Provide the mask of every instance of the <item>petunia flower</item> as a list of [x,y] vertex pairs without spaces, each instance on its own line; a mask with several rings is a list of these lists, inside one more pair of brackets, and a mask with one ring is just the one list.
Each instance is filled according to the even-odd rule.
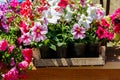
[[94,19],[89,16],[85,16],[83,13],[81,16],[81,17],[78,22],[80,26],[81,25],[82,25],[86,28],[90,28],[90,24],[93,20]]
[[22,49],[22,54],[24,58],[24,60],[28,62],[29,64],[31,62],[33,53],[32,54],[32,49],[26,48],[28,49]]
[[38,21],[38,23],[36,22],[34,26],[34,27],[31,28],[31,35],[33,39],[33,41],[37,42],[42,41],[46,39],[46,36],[45,35],[48,31],[46,27],[46,26],[41,25]]
[[30,33],[28,32],[29,33],[24,33],[21,37],[22,40],[24,45],[29,45],[31,43],[32,39]]
[[106,35],[107,33],[105,29],[103,29],[100,25],[96,31],[96,33],[99,39],[107,38],[106,37]]
[[97,17],[97,13],[96,15],[97,9],[95,6],[91,6],[89,5],[87,9],[87,12],[88,16],[89,16],[94,19],[98,18]]
[[43,11],[43,14],[44,16],[48,21],[50,23],[56,24],[57,22],[60,18],[61,17],[61,13],[56,11],[55,8],[56,10],[57,6],[52,6],[54,7],[51,7],[47,10]]
[[58,6],[60,6],[62,8],[66,8],[66,7],[68,4],[69,0],[60,0],[60,3],[59,1]]
[[105,15],[105,14],[104,10],[102,10],[99,8],[96,9],[96,13],[97,15],[96,20],[98,20],[102,19]]
[[8,46],[8,42],[6,40],[2,40],[1,42],[0,40],[0,49],[1,51],[5,51],[6,50]]
[[27,33],[28,32],[27,25],[24,21],[21,21],[19,25],[20,25],[20,29],[22,34]]
[[14,66],[15,64],[14,58],[11,58],[10,66]]
[[80,0],[80,2],[83,8],[84,6],[85,8],[85,0]]
[[18,64],[18,68],[24,70],[29,66],[27,65],[29,65],[27,61],[23,61],[19,63]]
[[69,5],[66,7],[67,13],[65,16],[65,20],[68,22],[70,22],[72,19],[72,15],[74,12],[70,9],[70,5]]
[[14,49],[14,45],[11,45],[8,49],[8,53],[10,54],[13,50]]
[[17,80],[18,78],[18,71],[16,67],[13,67],[11,70],[6,73],[2,75],[3,79],[4,80]]
[[111,27],[110,26],[110,24],[104,19],[102,19],[101,22],[102,22],[102,26],[106,27],[107,28]]
[[19,4],[18,0],[10,0],[10,5],[14,8],[16,8]]
[[74,24],[72,29],[71,32],[73,36],[74,39],[81,39],[85,38],[85,28],[82,27],[81,28],[79,24]]
[[48,4],[51,6],[57,6],[57,5],[59,1],[60,0],[47,0]]

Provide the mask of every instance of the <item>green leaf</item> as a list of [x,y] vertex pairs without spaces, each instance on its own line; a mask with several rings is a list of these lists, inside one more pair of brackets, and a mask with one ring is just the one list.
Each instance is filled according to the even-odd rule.
[[50,40],[48,39],[47,38],[44,42],[45,46],[46,45],[48,44]]
[[53,49],[55,52],[56,50],[56,46],[52,44],[51,43],[50,48]]
[[59,43],[57,44],[60,48],[60,46],[64,45],[64,43]]

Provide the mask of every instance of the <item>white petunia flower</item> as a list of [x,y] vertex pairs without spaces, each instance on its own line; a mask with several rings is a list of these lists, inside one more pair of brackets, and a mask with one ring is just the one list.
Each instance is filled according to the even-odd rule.
[[60,0],[47,0],[47,1],[50,5],[51,6],[57,6],[57,5],[59,1]]
[[56,24],[59,19],[60,19],[61,15],[61,13],[56,11],[55,8],[57,7],[54,6],[52,7],[51,7],[47,10],[43,11],[43,14],[44,16],[48,21],[50,23]]
[[69,22],[72,20],[72,16],[73,12],[70,8],[69,4],[66,8],[67,12],[67,14],[65,16],[65,20]]
[[96,15],[97,8],[93,6],[89,6],[87,10],[88,16],[93,17],[91,18],[96,19],[97,17],[97,13]]
[[81,17],[78,22],[80,26],[81,25],[82,25],[86,28],[90,28],[90,24],[93,20],[94,19],[89,16],[85,16],[83,13],[81,16]]

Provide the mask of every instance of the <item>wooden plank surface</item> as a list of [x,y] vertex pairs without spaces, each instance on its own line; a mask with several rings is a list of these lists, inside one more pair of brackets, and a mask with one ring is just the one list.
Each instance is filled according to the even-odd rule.
[[29,71],[27,71],[27,75],[28,75],[27,79],[23,79],[26,80],[120,80],[120,75],[119,77],[120,69],[120,63],[118,62],[109,62],[104,66],[88,66],[84,67],[86,66],[82,67],[51,67],[41,68],[37,68],[37,70]]

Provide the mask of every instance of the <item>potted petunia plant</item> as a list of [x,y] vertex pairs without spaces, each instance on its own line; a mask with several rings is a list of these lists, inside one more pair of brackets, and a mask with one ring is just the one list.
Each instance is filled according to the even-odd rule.
[[[93,4],[92,1],[85,1],[79,0],[81,1],[81,5],[79,5],[79,7],[77,11],[78,11],[77,14],[78,17],[76,23],[74,23],[73,28],[72,27],[71,32],[73,36],[75,43],[78,42],[77,45],[77,47],[79,42],[80,44],[80,46],[84,46],[85,47],[79,47],[76,52],[76,48],[74,52],[78,53],[77,54],[77,55],[87,57],[99,57],[100,52],[99,49],[100,46],[109,41],[113,40],[114,34],[113,29],[110,23],[110,18],[106,16],[105,17],[105,12],[103,8],[102,8],[100,4]],[[82,50],[79,49],[82,48]],[[82,42],[82,45],[81,44]]]

